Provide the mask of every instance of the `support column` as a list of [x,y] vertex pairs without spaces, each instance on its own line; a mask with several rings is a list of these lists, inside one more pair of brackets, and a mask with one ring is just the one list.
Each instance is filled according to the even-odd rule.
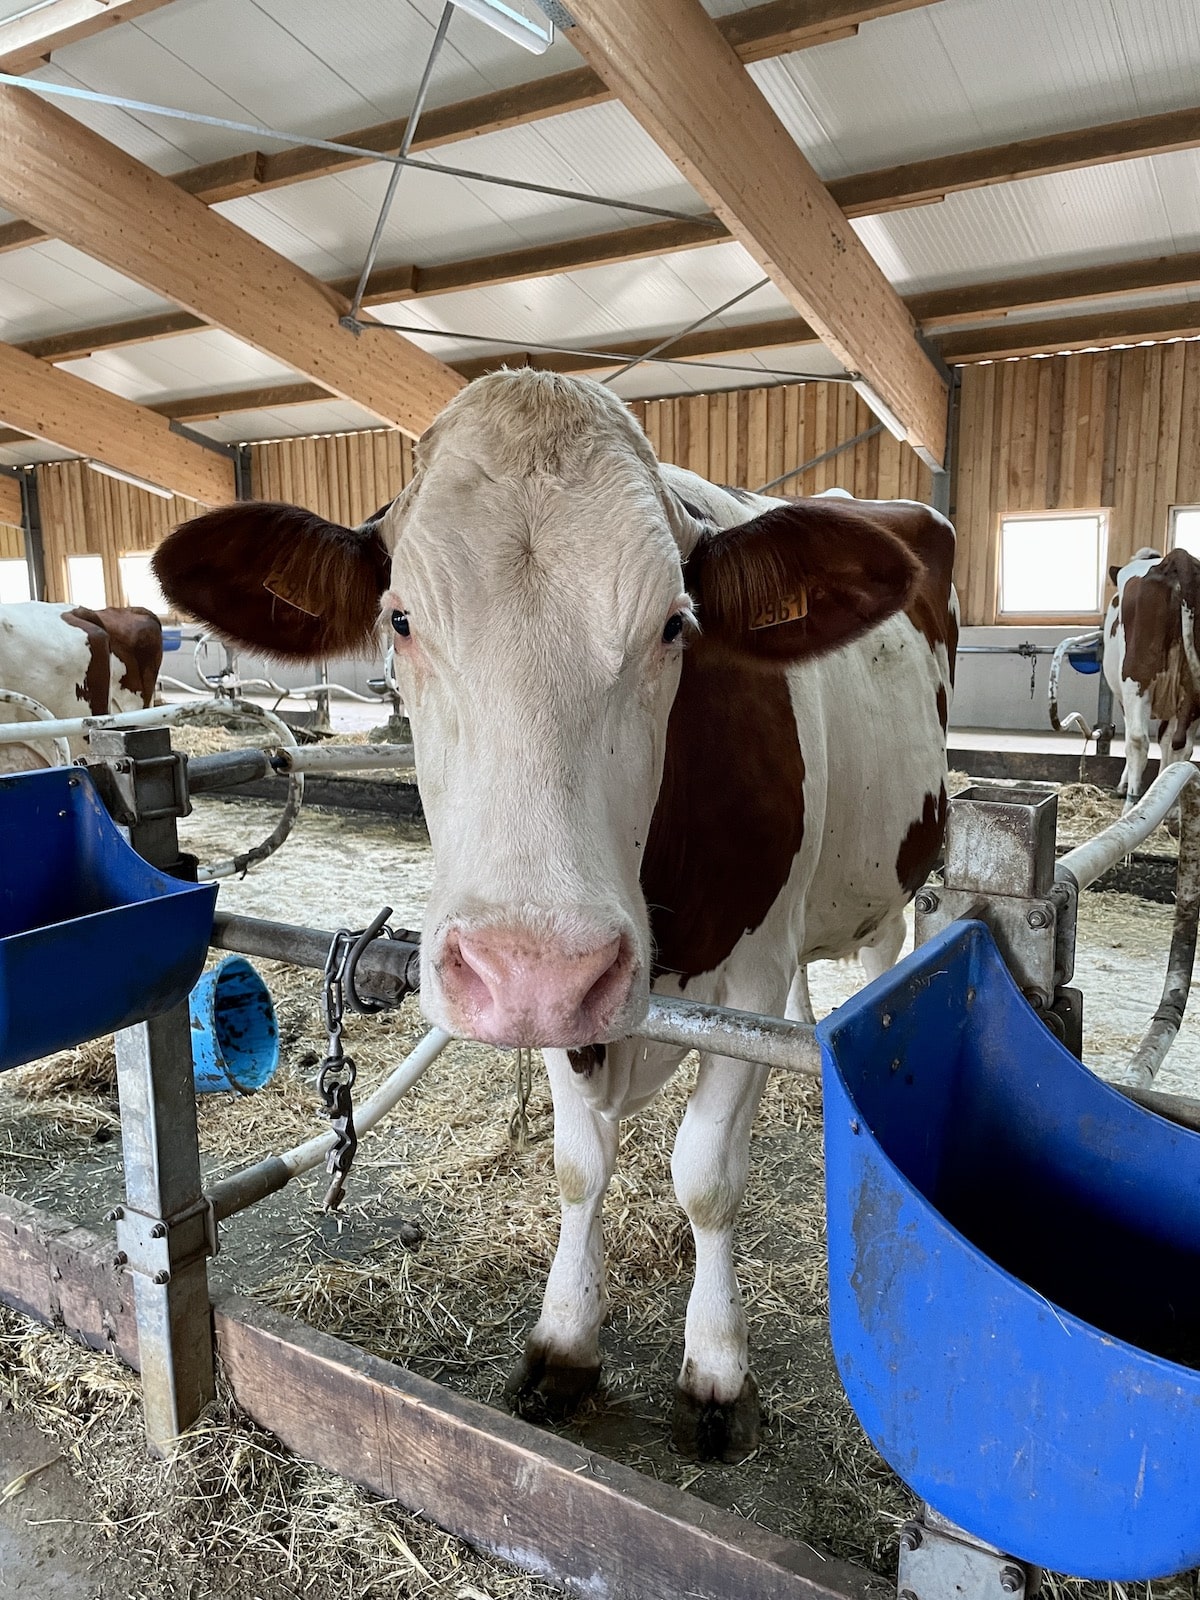
[[[216,1245],[211,1209],[202,1194],[189,1011],[186,1001],[165,1014],[116,1033],[116,1052],[127,1203],[116,1211],[119,1264],[128,1266],[133,1279],[147,1437],[153,1451],[164,1454],[172,1441],[193,1424],[215,1396],[214,1356],[206,1262]],[[184,875],[189,859],[180,855],[176,820],[189,809],[180,760],[172,751],[167,729],[137,729],[91,735],[89,758],[107,804],[139,853],[161,870]]]

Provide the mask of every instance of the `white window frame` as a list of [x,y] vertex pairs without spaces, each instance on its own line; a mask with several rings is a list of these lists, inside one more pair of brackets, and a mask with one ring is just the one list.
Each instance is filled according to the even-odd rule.
[[[100,554],[92,552],[84,552],[66,556],[66,566],[67,588],[70,604],[83,606],[89,609],[103,609],[110,604],[103,558]],[[99,563],[101,589],[103,597],[98,605],[92,598],[76,597],[72,571],[75,562]]]
[[32,589],[27,561],[23,558],[0,558],[0,570],[15,568],[23,569],[25,591],[18,600],[4,601],[0,595],[0,603],[16,604],[29,601],[32,597]]
[[[1168,514],[1168,535],[1166,547],[1168,551],[1176,548],[1176,536],[1177,518],[1180,513],[1193,513],[1200,521],[1200,504],[1180,504],[1170,506]],[[1190,552],[1200,559],[1200,547]]]
[[[143,604],[131,597],[127,585],[125,563],[131,560],[150,562],[155,554],[152,550],[134,549],[121,552],[118,557],[118,570],[120,575],[124,604],[129,605]],[[162,621],[173,619],[174,614],[166,597],[162,596],[163,608],[150,607]]]
[[[996,622],[1000,624],[1021,623],[1029,626],[1098,621],[1104,611],[1104,605],[1107,554],[1110,530],[1110,512],[1108,508],[1091,506],[1082,508],[1058,508],[1046,511],[1012,511],[1000,513],[997,525],[996,560]],[[1055,521],[1077,521],[1081,519],[1095,519],[1098,525],[1096,580],[1096,607],[1088,610],[1051,609],[1032,611],[1027,609],[1009,610],[1004,608],[1003,579],[1005,525],[1011,523],[1047,523]]]

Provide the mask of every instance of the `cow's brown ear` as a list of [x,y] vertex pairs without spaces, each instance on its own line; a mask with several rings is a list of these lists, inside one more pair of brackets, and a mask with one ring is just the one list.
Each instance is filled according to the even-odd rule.
[[1121,568],[1119,564],[1112,564],[1109,568],[1109,577],[1111,582],[1116,586],[1118,579]]
[[380,597],[389,582],[390,557],[374,523],[356,529],[334,524],[294,505],[245,501],[204,514],[181,525],[160,546],[153,560],[154,572],[167,599],[177,609],[208,624],[230,640],[276,658],[302,660],[368,652],[374,645]]
[[[685,566],[685,582],[695,601],[703,641],[767,662],[786,663],[827,652],[849,642],[904,607],[912,593],[918,572],[917,558],[890,526],[885,509],[850,500],[814,499],[780,506],[703,542]],[[925,514],[922,508],[903,507],[904,514]]]

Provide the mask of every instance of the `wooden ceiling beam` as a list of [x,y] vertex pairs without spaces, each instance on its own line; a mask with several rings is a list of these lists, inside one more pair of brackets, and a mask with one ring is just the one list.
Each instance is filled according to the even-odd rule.
[[243,340],[314,382],[416,437],[461,387],[461,381],[448,367],[413,344],[394,335],[356,335],[338,325],[349,304],[340,296],[194,197],[45,100],[22,88],[0,87],[0,202],[97,260],[171,300],[183,310]]
[[[582,68],[424,111],[412,147],[413,154],[612,100],[612,94],[594,70]],[[843,38],[868,21],[932,4],[941,0],[772,0],[766,4],[719,19],[718,26],[745,63]],[[299,146],[268,153],[258,151],[195,167],[172,180],[208,204],[352,170],[369,164],[368,159]],[[336,141],[387,154],[396,153],[403,139],[408,119],[400,118],[334,136]],[[0,252],[28,245],[51,235],[23,221],[0,226]]]
[[939,201],[953,193],[1060,172],[1193,148],[1200,145],[1200,109],[1195,107],[1058,133],[894,166],[831,181],[830,192],[849,217],[873,215]]
[[997,282],[959,286],[905,297],[907,306],[925,331],[963,320],[991,318],[1001,314],[1123,294],[1200,284],[1200,251],[1019,277]]
[[0,71],[12,74],[26,73],[41,65],[55,50],[91,36],[103,30],[147,14],[168,4],[170,0],[55,0],[50,4],[0,24]]
[[994,328],[970,329],[945,335],[937,342],[944,362],[951,365],[1136,343],[1142,340],[1162,341],[1177,337],[1193,337],[1200,333],[1200,303],[1188,302],[1176,305],[1096,312],[1066,318],[1004,323]]
[[909,443],[932,465],[943,461],[946,437],[946,381],[918,342],[913,319],[763,95],[697,0],[573,0],[570,38],[825,344],[848,369],[859,372],[904,429]]
[[232,461],[172,431],[169,419],[12,347],[0,343],[0,412],[5,422],[25,435],[45,440],[206,504],[220,504],[235,498]]

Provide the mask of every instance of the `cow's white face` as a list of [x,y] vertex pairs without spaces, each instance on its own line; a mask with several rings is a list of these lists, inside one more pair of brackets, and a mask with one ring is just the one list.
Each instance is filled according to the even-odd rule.
[[[288,505],[238,504],[192,520],[160,546],[154,568],[168,598],[234,640],[279,657],[306,661],[379,648],[379,628],[390,629],[404,701],[414,729],[421,792],[438,871],[422,934],[422,1005],[428,1016],[452,1031],[507,1045],[577,1047],[626,1035],[644,1015],[651,958],[648,915],[638,876],[661,781],[671,708],[683,669],[701,671],[718,694],[722,661],[771,673],[855,637],[905,604],[918,567],[882,507],[835,499],[776,506],[756,516],[714,490],[737,527],[697,521],[666,486],[648,443],[624,405],[595,382],[515,371],[478,379],[454,400],[421,441],[419,475],[396,503],[355,529]],[[701,630],[690,641],[691,594]],[[694,669],[682,665],[687,648],[697,651]]]
[[680,553],[654,473],[638,455],[599,444],[562,474],[505,475],[460,425],[442,432],[430,450],[418,492],[393,509],[380,531],[393,550],[391,581],[382,603],[415,742],[418,777],[437,867],[422,938],[422,1003],[427,1017],[452,1031],[500,1044],[578,1045],[622,1036],[645,1011],[650,960],[649,933],[638,874],[662,771],[667,723],[692,614],[683,583]]

